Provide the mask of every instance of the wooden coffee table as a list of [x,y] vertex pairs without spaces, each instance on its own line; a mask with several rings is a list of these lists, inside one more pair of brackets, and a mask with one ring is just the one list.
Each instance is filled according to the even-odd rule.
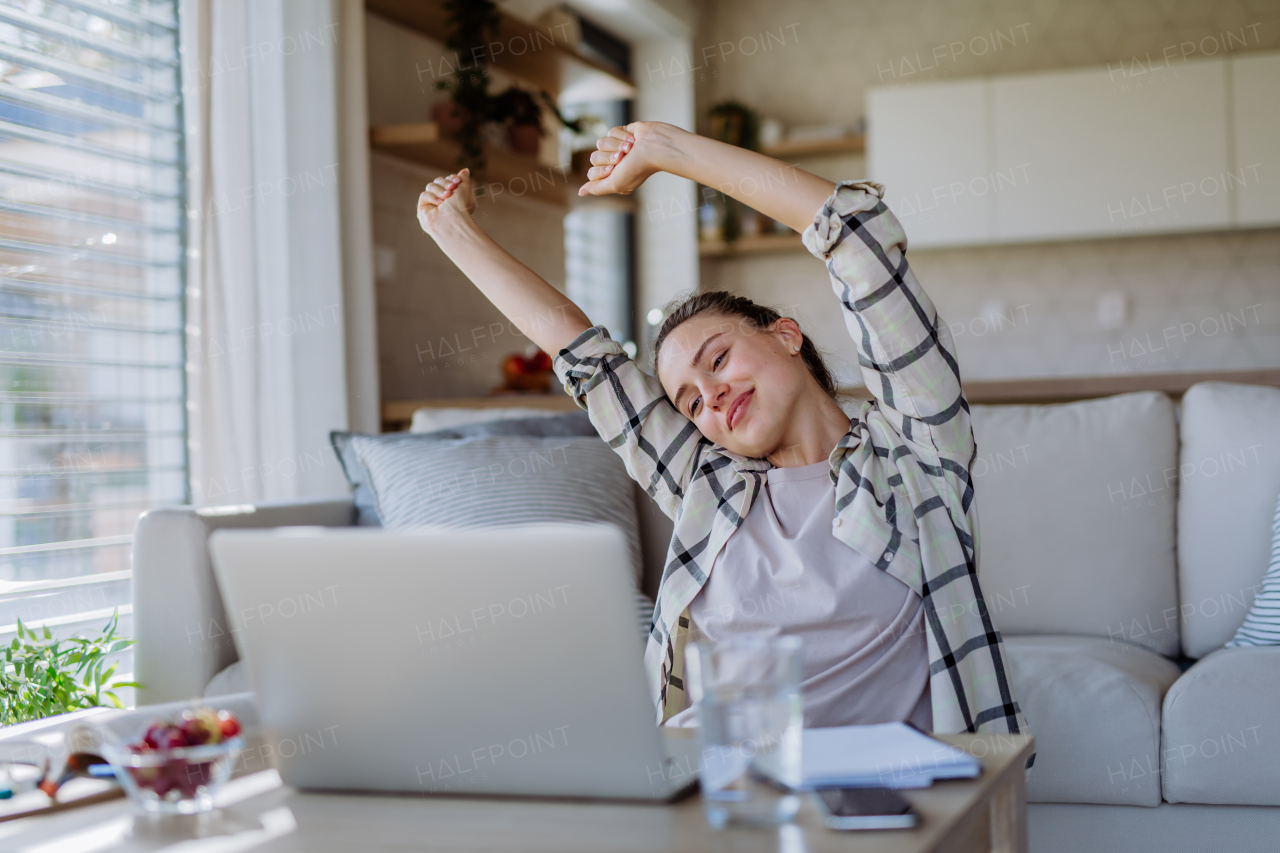
[[981,758],[986,766],[979,779],[936,783],[932,788],[904,792],[922,818],[912,830],[839,832],[828,830],[807,798],[795,823],[774,829],[710,829],[703,816],[700,798],[695,795],[673,805],[597,803],[489,798],[398,796],[301,792],[281,784],[274,770],[249,767],[224,790],[220,812],[200,817],[159,819],[133,816],[127,801],[120,799],[0,823],[0,850],[141,851],[176,849],[189,853],[202,850],[303,851],[496,851],[689,851],[776,851],[800,853],[827,851],[873,851],[879,853],[969,853],[973,851],[1025,853],[1027,846],[1024,765],[1034,746],[1030,736],[959,735],[939,737]]

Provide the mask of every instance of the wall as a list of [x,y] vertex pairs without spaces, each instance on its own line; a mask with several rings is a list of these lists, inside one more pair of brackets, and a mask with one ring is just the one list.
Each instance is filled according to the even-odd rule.
[[[644,319],[651,309],[662,307],[682,294],[696,292],[699,280],[696,231],[685,216],[667,217],[665,213],[672,210],[689,211],[696,207],[695,186],[687,180],[665,173],[658,173],[645,182],[636,194],[637,280],[635,299],[640,364],[648,364],[652,361],[651,343],[657,329]],[[694,90],[681,75],[670,77],[643,73],[643,69],[670,64],[672,58],[688,55],[690,42],[686,37],[647,39],[636,43],[633,52],[633,75],[638,87],[633,113],[637,118],[665,122],[689,130],[694,130],[695,113]]]
[[[370,167],[377,286],[378,350],[381,392],[383,400],[481,396],[502,382],[500,362],[509,353],[523,351],[529,343],[419,228],[414,209],[424,185],[442,173],[373,151]],[[369,123],[374,126],[430,120],[431,104],[449,96],[433,89],[432,67],[439,69],[443,46],[371,13],[366,15]],[[497,201],[481,200],[475,218],[504,248],[560,289],[564,287],[564,210],[540,202],[500,196]]]
[[[1136,94],[1175,75],[1180,58],[1280,48],[1280,23],[1272,6],[1199,1],[1177,5],[1144,0],[1062,3],[999,0],[979,6],[938,2],[891,3],[838,0],[780,4],[766,0],[703,0],[692,64],[700,122],[711,103],[735,97],[789,126],[856,122],[868,86],[905,86],[978,75],[1112,64],[1118,86]],[[964,377],[976,379],[1280,367],[1280,230],[1265,230],[910,252],[913,267],[954,331]],[[821,265],[804,253],[701,262],[701,288],[731,290],[793,311],[846,382],[857,378],[851,345],[832,307],[829,281]],[[865,162],[860,156],[801,161],[802,166],[831,179],[864,177]],[[1119,291],[1127,308],[1123,326],[1104,328],[1099,322],[1099,296]],[[1264,175],[1280,187],[1280,164],[1271,163]],[[1162,63],[1167,48],[1173,57],[1164,69],[1143,70]]]

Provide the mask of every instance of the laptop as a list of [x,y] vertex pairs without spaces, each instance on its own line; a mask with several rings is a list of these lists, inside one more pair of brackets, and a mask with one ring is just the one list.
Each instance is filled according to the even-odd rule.
[[665,732],[656,725],[642,664],[643,643],[636,619],[627,547],[620,531],[607,524],[552,524],[494,529],[390,532],[378,529],[303,527],[214,531],[209,540],[213,563],[238,652],[245,664],[281,779],[299,788],[445,794],[509,795],[668,801],[688,791],[697,779],[697,742],[688,731]]

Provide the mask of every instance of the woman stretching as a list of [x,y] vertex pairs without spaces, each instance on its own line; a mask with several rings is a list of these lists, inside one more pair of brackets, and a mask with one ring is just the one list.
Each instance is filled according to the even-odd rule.
[[905,720],[937,732],[1028,732],[977,577],[977,523],[970,467],[977,454],[950,333],[907,265],[903,228],[882,201],[883,187],[870,182],[831,182],[758,154],[651,121],[614,128],[599,141],[582,195],[628,194],[662,170],[716,188],[803,233],[804,246],[824,261],[874,402],[858,402],[851,418],[836,404],[834,383],[814,345],[792,319],[724,291],[693,296],[665,317],[654,342],[656,379],[641,371],[602,327],[479,229],[470,217],[476,205],[466,170],[430,183],[417,204],[420,225],[481,291],[537,345],[554,356],[554,370],[598,431],[675,524],[644,656],[659,724],[693,724],[683,682],[684,646],[691,636],[716,640],[744,632],[800,635],[804,640],[802,684],[806,727]]

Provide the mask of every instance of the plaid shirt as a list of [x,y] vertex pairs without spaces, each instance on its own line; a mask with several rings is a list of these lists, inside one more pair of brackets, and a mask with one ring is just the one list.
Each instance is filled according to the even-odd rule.
[[[977,451],[950,332],[907,265],[905,231],[882,201],[883,186],[867,182],[841,182],[803,234],[804,246],[825,262],[847,326],[855,342],[865,383],[876,399],[857,403],[848,432],[829,455],[836,495],[831,534],[923,597],[935,732],[1029,732],[1013,693],[1001,640],[985,604],[977,577],[978,529],[971,468]],[[716,556],[747,515],[772,466],[767,460],[740,456],[710,441],[670,403],[657,379],[642,372],[602,326],[585,331],[554,358],[554,370],[606,442],[623,458],[628,471],[675,521],[644,657],[659,724],[684,707],[684,648],[690,625],[687,609],[704,584]]]

